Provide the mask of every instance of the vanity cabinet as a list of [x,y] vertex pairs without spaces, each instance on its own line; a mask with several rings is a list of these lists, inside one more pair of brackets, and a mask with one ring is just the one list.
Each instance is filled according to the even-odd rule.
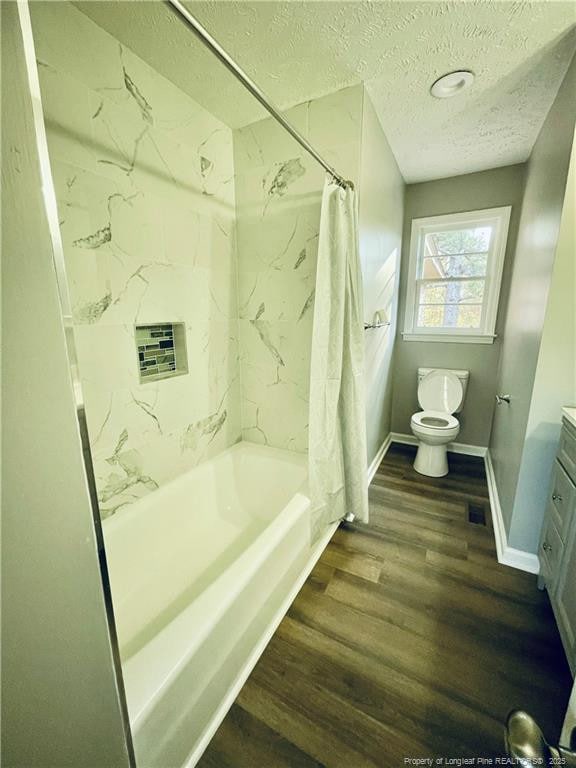
[[572,672],[576,674],[576,427],[569,418],[564,418],[558,450],[552,474],[551,487],[539,550],[540,570],[540,585],[545,586],[548,591],[563,643]]

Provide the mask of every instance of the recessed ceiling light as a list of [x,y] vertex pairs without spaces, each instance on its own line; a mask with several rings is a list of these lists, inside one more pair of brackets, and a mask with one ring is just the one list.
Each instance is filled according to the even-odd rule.
[[464,70],[459,70],[444,75],[434,82],[430,89],[430,93],[437,98],[447,98],[455,96],[471,86],[474,81],[475,77],[472,72]]

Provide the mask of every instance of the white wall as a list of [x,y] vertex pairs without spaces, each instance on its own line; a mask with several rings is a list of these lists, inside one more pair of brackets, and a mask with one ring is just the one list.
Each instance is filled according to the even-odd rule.
[[48,229],[42,203],[41,188],[16,3],[2,3],[2,256],[2,306],[3,356],[12,362],[3,369],[2,628],[2,759],[8,768],[104,768],[127,768],[128,760],[99,567],[97,547],[76,415]]
[[573,142],[571,158],[553,272],[534,382],[510,531],[510,538],[518,548],[532,552],[536,551],[550,487],[550,480],[561,429],[561,408],[565,405],[576,406],[576,169],[576,146]]
[[[525,513],[522,508],[514,506],[540,346],[560,224],[576,116],[576,58],[570,66],[552,107],[543,125],[528,163],[524,196],[507,313],[505,319],[497,387],[499,392],[512,395],[511,405],[496,408],[489,446],[509,545],[535,553],[539,534],[539,519],[533,519],[529,512],[523,521],[512,521],[513,514],[523,517]],[[558,377],[568,376],[568,370],[558,371]],[[561,419],[558,411],[556,421]]]
[[364,297],[365,321],[371,322],[376,311],[382,311],[382,318],[390,321],[390,326],[365,331],[365,367],[367,442],[368,464],[373,460],[390,430],[392,401],[392,361],[396,329],[404,198],[404,181],[368,94],[365,90],[363,104],[359,201],[359,231]]

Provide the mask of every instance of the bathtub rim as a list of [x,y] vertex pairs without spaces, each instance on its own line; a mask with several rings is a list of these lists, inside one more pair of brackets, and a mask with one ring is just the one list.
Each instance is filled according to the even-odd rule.
[[234,682],[191,752],[180,768],[194,768],[202,756],[233,704],[284,617],[332,538],[340,523],[339,519],[328,526],[323,535],[313,547],[308,560],[297,580],[279,608],[255,647],[244,664],[240,669]]

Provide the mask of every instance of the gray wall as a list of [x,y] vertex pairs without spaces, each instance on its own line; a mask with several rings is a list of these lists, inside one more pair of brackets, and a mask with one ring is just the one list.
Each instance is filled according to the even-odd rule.
[[517,548],[536,553],[550,486],[550,480],[561,429],[561,409],[563,405],[576,405],[576,185],[576,152],[573,144],[571,162],[556,254],[536,372],[513,512],[510,539]]
[[100,575],[94,529],[83,462],[47,225],[43,212],[38,164],[32,132],[31,103],[28,95],[16,3],[2,3],[2,200],[2,320],[4,356],[12,362],[3,369],[2,628],[2,759],[6,768],[104,768],[124,768],[128,763]]
[[[497,409],[490,441],[490,448],[502,511],[510,545],[535,551],[538,533],[536,522],[527,520],[518,526],[511,523],[539,351],[559,229],[576,116],[576,60],[573,60],[537,140],[528,164],[524,199],[518,237],[518,247],[513,270],[508,311],[505,319],[504,336],[498,382],[499,390],[511,393],[513,400],[509,407]],[[522,509],[516,509],[514,514],[522,515]]]
[[364,90],[359,198],[359,216],[360,250],[363,277],[365,320],[371,320],[375,312],[383,310],[391,323],[390,327],[365,331],[365,370],[367,425],[367,443],[368,465],[373,460],[390,430],[392,399],[392,376],[391,365],[397,314],[400,254],[402,234],[404,182],[368,94]]
[[[392,431],[410,434],[410,417],[418,409],[416,372],[419,366],[466,369],[470,371],[469,389],[463,411],[459,416],[461,427],[457,442],[479,446],[487,446],[490,434],[499,357],[502,344],[502,336],[523,194],[524,165],[516,165],[460,176],[410,185],[406,189],[397,340],[394,356],[394,381]],[[512,210],[496,326],[497,337],[493,344],[484,344],[404,341],[401,334],[403,329],[412,219],[508,205],[512,205]]]

